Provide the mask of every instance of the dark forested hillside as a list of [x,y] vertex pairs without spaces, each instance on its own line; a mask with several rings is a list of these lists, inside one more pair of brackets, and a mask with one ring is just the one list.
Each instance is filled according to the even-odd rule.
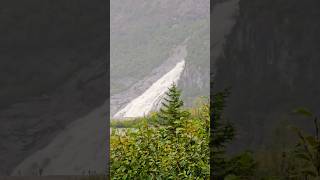
[[[298,0],[240,0],[239,5],[239,11],[236,17],[236,23],[231,32],[227,37],[223,55],[221,55],[217,63],[214,89],[216,90],[231,86],[231,94],[226,111],[226,117],[236,124],[238,131],[237,140],[235,143],[235,149],[252,148],[260,147],[267,142],[268,137],[270,138],[274,128],[279,125],[279,121],[284,117],[289,120],[293,120],[289,113],[295,108],[302,106],[308,107],[315,112],[319,112],[320,92],[319,78],[320,60],[320,1],[316,0],[308,0],[304,1]],[[310,126],[307,122],[298,121],[302,127],[307,128]]]

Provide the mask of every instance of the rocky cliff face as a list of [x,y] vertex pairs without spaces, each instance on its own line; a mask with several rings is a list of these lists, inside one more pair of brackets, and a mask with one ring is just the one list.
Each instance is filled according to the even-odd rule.
[[[154,82],[168,71],[176,63],[175,54],[180,54],[174,52],[183,45],[189,54],[185,57],[186,63],[186,69],[178,83],[183,92],[183,96],[186,104],[191,105],[195,97],[209,94],[209,49],[210,35],[209,20],[210,0],[199,1],[193,0],[157,0],[153,1],[143,0],[133,1],[122,0],[120,1],[111,1],[111,93],[112,97],[111,102],[111,112],[114,112],[134,98],[141,94]],[[157,71],[156,77],[154,72]]]
[[[306,106],[317,112],[320,100],[320,89],[318,75],[318,71],[320,67],[320,40],[320,25],[319,21],[320,15],[319,11],[320,7],[320,2],[316,0],[309,0],[305,1],[295,0],[240,0],[239,5],[239,12],[236,21],[236,23],[228,37],[223,53],[217,63],[217,73],[215,79],[215,90],[231,86],[232,88],[232,94],[228,102],[227,115],[239,128],[239,142],[234,146],[239,149],[247,147],[254,148],[266,143],[268,136],[282,114],[288,114],[294,108],[302,106]],[[304,126],[308,126],[306,122]]]
[[[209,95],[209,83],[209,44],[210,40],[209,15],[209,0],[201,1],[191,0],[155,1],[139,0],[134,2],[123,0],[119,1],[111,1],[111,95],[113,95],[111,102],[111,109],[115,112],[116,106],[121,106],[126,102],[119,101],[127,101],[142,93],[141,90],[148,88],[149,80],[145,83],[141,83],[141,80],[150,79],[156,80],[153,75],[153,70],[162,69],[158,75],[164,75],[166,71],[172,64],[167,64],[167,60],[172,58],[173,51],[187,40],[186,46],[188,54],[186,58],[186,65],[187,71],[185,71],[179,83],[183,89],[185,100],[191,103],[193,98],[200,95]],[[131,87],[136,87],[137,85],[141,87],[134,89]]]
[[106,3],[102,0],[99,5],[80,0],[67,2],[59,1],[51,2],[45,1],[13,2],[1,2],[0,18],[2,22],[0,26],[0,44],[1,48],[0,59],[0,138],[0,175],[8,174],[16,165],[33,152],[45,146],[55,136],[74,120],[84,115],[104,103],[107,98],[106,51],[106,37],[105,7],[100,5]]

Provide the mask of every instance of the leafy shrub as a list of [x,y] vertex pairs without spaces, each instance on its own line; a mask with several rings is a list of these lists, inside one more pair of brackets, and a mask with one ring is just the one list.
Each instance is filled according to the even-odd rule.
[[297,113],[313,120],[315,130],[314,135],[304,133],[301,129],[294,127],[293,128],[297,135],[299,139],[299,141],[289,155],[293,156],[292,157],[292,161],[288,163],[289,168],[288,170],[291,178],[296,178],[298,177],[308,179],[308,178],[315,179],[320,179],[320,143],[319,132],[320,124],[318,121],[318,117],[314,115],[311,111],[305,108],[300,108],[294,111]]
[[203,104],[199,107],[196,114],[191,114],[181,108],[182,105],[178,97],[181,95],[171,88],[174,92],[170,96],[170,93],[166,94],[169,96],[166,100],[167,104],[163,106],[167,109],[162,109],[158,116],[160,121],[167,123],[148,124],[148,118],[144,118],[142,125],[134,130],[129,128],[123,133],[118,133],[114,129],[111,135],[111,175],[112,179],[209,179],[210,174],[209,157],[209,135],[210,125],[209,106],[208,102]]

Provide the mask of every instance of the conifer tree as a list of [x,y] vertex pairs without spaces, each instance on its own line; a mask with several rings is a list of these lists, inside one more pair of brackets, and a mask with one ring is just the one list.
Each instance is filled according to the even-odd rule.
[[172,85],[165,94],[166,94],[166,97],[163,98],[162,107],[160,110],[160,112],[158,115],[161,120],[163,120],[165,125],[169,125],[174,126],[174,122],[179,120],[183,117],[185,117],[188,115],[187,112],[182,110],[181,108],[184,104],[183,101],[180,99],[181,93],[180,89],[179,91],[175,83],[172,84]]
[[211,125],[210,150],[211,155],[210,159],[211,163],[211,175],[217,179],[228,179],[230,176],[230,179],[234,178],[241,179],[240,177],[248,177],[253,175],[256,165],[256,163],[251,153],[249,152],[244,152],[239,154],[235,156],[228,156],[226,153],[226,148],[229,143],[234,139],[235,133],[235,129],[231,123],[227,121],[223,118],[224,109],[226,105],[226,99],[230,93],[230,89],[225,89],[224,91],[213,94],[210,107],[211,109]]

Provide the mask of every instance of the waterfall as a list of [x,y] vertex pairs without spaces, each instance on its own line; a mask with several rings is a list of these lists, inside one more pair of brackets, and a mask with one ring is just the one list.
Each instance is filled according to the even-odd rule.
[[163,96],[168,89],[174,82],[176,85],[184,69],[185,65],[185,60],[183,59],[182,61],[178,62],[175,66],[175,67],[165,74],[148,88],[146,91],[126,105],[125,107],[116,113],[113,117],[114,118],[119,118],[117,119],[126,118],[141,117],[148,114],[152,110],[156,107],[161,100]]

